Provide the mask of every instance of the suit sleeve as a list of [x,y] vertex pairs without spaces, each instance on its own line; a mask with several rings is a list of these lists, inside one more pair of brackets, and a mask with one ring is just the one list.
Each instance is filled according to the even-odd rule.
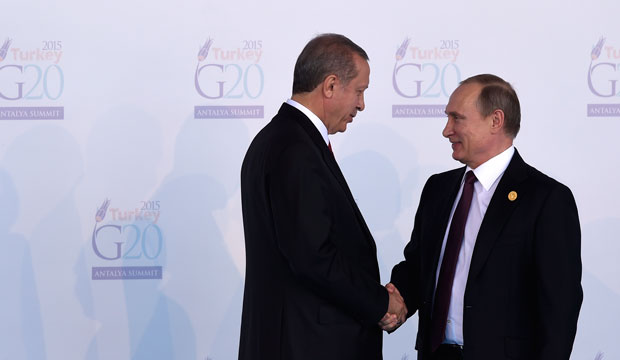
[[537,317],[540,322],[540,333],[541,349],[538,359],[569,359],[576,332],[577,321],[583,297],[581,285],[580,229],[577,208],[571,191],[564,185],[557,183],[550,193],[545,202],[537,222],[535,233],[535,262],[537,278]]
[[[375,324],[386,314],[388,306],[388,294],[385,288],[366,270],[361,267],[357,260],[342,252],[333,240],[331,230],[334,225],[335,211],[330,194],[334,194],[329,184],[329,171],[316,151],[302,144],[287,149],[275,163],[267,186],[278,246],[293,271],[303,283],[311,288],[320,296],[361,320]],[[367,240],[359,238],[360,242]]]

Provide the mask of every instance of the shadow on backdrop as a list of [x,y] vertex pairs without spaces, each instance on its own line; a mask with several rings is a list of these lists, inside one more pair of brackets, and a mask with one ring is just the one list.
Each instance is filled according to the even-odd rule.
[[176,139],[173,171],[165,179],[151,199],[161,203],[161,215],[159,223],[165,238],[167,262],[165,269],[167,277],[162,290],[190,315],[188,325],[191,329],[191,336],[198,340],[197,352],[192,358],[211,358],[219,360],[236,359],[237,355],[241,313],[242,279],[227,248],[223,233],[214,216],[214,212],[223,210],[238,195],[240,166],[248,141],[247,127],[241,120],[196,120],[192,118],[186,120]]
[[0,359],[22,359],[33,360],[46,359],[45,348],[45,341],[39,301],[29,245],[23,236],[12,232],[11,229],[17,219],[19,212],[19,201],[16,189],[12,179],[4,168],[0,168],[0,243],[3,249],[0,253],[0,283],[3,289],[0,310],[0,316],[2,323],[0,330]]
[[46,350],[48,358],[68,358],[74,356],[76,350],[67,346],[67,338],[71,339],[70,343],[78,350],[92,331],[92,324],[79,310],[79,302],[74,293],[74,265],[80,248],[83,242],[81,238],[81,220],[77,209],[75,191],[83,175],[83,161],[80,148],[74,136],[63,127],[53,124],[46,124],[34,128],[18,137],[14,151],[7,152],[7,162],[10,155],[17,166],[15,171],[20,174],[20,182],[30,198],[28,203],[24,203],[24,215],[33,216],[29,241],[32,248],[36,276],[39,280],[38,284],[44,327],[46,331]]

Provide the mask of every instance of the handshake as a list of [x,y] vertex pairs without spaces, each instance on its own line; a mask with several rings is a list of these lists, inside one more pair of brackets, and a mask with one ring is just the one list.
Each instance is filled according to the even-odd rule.
[[408,311],[403,298],[397,288],[391,283],[389,283],[385,286],[389,294],[389,303],[387,312],[378,324],[383,330],[390,332],[395,330],[403,324],[406,320],[406,316]]

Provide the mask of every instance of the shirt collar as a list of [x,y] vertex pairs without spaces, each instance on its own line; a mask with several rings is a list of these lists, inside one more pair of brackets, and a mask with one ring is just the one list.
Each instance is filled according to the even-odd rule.
[[[508,166],[512,158],[515,151],[514,147],[512,144],[508,149],[488,160],[473,170],[474,173],[477,179],[487,192],[497,179],[501,176]],[[468,165],[465,172],[472,170]]]
[[312,122],[319,132],[327,145],[329,144],[328,131],[326,127],[319,117],[303,105],[291,99],[287,99],[286,103],[294,107],[300,111],[309,118],[310,121]]

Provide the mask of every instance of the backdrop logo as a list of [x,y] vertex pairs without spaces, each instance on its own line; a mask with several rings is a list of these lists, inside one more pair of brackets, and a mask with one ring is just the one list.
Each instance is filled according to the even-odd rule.
[[0,62],[4,60],[6,57],[12,40],[7,38],[0,49]]
[[445,117],[445,108],[447,99],[461,80],[461,73],[458,64],[458,60],[461,53],[460,40],[442,40],[432,43],[428,46],[419,45],[411,42],[411,38],[406,38],[397,49],[395,56],[395,63],[392,76],[392,86],[399,99],[406,100],[407,104],[393,104],[392,109],[392,118],[428,118]]
[[64,74],[60,63],[63,56],[62,40],[41,41],[38,47],[25,47],[18,44],[14,44],[12,39],[6,38],[0,47],[0,120],[56,120],[64,118],[64,106],[54,106],[62,96],[64,89]]
[[215,103],[218,105],[197,105],[194,109],[194,116],[196,119],[264,118],[264,105],[250,105],[262,96],[264,85],[264,74],[260,64],[263,54],[262,40],[244,40],[232,47],[214,47],[214,39],[208,38],[199,50],[197,58],[198,62],[194,76],[194,85],[199,96],[209,102]]
[[593,103],[587,104],[587,117],[620,117],[620,88],[617,83],[620,78],[620,48],[606,44],[606,38],[602,36],[593,47],[590,53],[591,60],[587,76],[588,86],[591,93],[599,100],[605,99],[605,103]]
[[[92,248],[95,255],[105,266],[92,267],[92,280],[129,280],[162,279],[162,266],[152,264],[157,263],[163,250],[164,244],[161,230],[157,224],[160,214],[160,201],[141,201],[140,206],[127,210],[116,208],[109,208],[110,200],[106,199],[98,209],[95,215],[95,224],[91,239]],[[106,224],[102,223],[107,216],[110,221]]]

